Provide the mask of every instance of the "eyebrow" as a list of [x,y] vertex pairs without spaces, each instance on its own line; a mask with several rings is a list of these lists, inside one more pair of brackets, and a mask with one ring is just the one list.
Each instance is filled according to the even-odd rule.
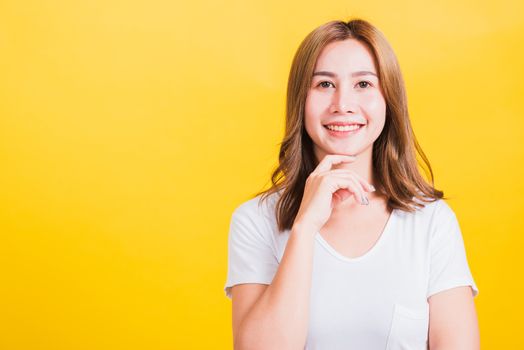
[[[351,74],[351,77],[355,77],[367,75],[372,75],[376,77],[378,76],[373,72],[369,71],[356,71]],[[334,78],[335,77],[337,77],[337,74],[327,71],[318,71],[313,73],[313,76],[322,75]]]

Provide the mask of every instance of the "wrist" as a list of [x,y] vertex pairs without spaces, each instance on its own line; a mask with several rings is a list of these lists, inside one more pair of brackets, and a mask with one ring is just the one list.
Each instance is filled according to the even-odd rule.
[[315,226],[303,221],[296,221],[293,225],[291,231],[291,232],[296,234],[303,235],[314,236],[317,232],[318,231],[315,227]]

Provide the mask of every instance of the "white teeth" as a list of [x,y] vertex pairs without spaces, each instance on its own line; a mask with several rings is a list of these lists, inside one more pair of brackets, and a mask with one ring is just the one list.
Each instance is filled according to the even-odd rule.
[[327,125],[326,127],[331,130],[338,131],[350,131],[358,129],[362,126],[358,124],[353,124],[355,125],[345,126]]

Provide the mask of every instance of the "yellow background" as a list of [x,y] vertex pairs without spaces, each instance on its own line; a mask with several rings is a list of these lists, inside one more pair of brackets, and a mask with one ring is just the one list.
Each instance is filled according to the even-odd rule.
[[476,299],[483,349],[517,349],[521,344],[523,227],[524,93],[524,9],[521,1],[358,1],[188,1],[22,1],[0,1],[0,349],[231,349],[231,304],[223,292],[227,265],[227,236],[231,210],[266,185],[277,159],[278,145],[283,134],[286,81],[293,54],[306,34],[325,21],[361,16],[379,27],[396,50],[406,82],[410,112],[415,132],[435,171],[437,188],[443,189],[461,224],[471,270],[481,292]]

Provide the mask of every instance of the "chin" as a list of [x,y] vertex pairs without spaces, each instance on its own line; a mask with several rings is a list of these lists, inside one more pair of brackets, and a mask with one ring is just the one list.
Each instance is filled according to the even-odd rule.
[[337,154],[344,155],[357,156],[357,157],[362,154],[363,150],[361,149],[356,149],[358,150],[353,149],[349,149],[345,148],[347,149],[334,149],[332,153],[331,151],[331,154]]
[[357,157],[361,154],[358,152],[334,152],[334,154],[345,155],[349,156],[353,156]]

